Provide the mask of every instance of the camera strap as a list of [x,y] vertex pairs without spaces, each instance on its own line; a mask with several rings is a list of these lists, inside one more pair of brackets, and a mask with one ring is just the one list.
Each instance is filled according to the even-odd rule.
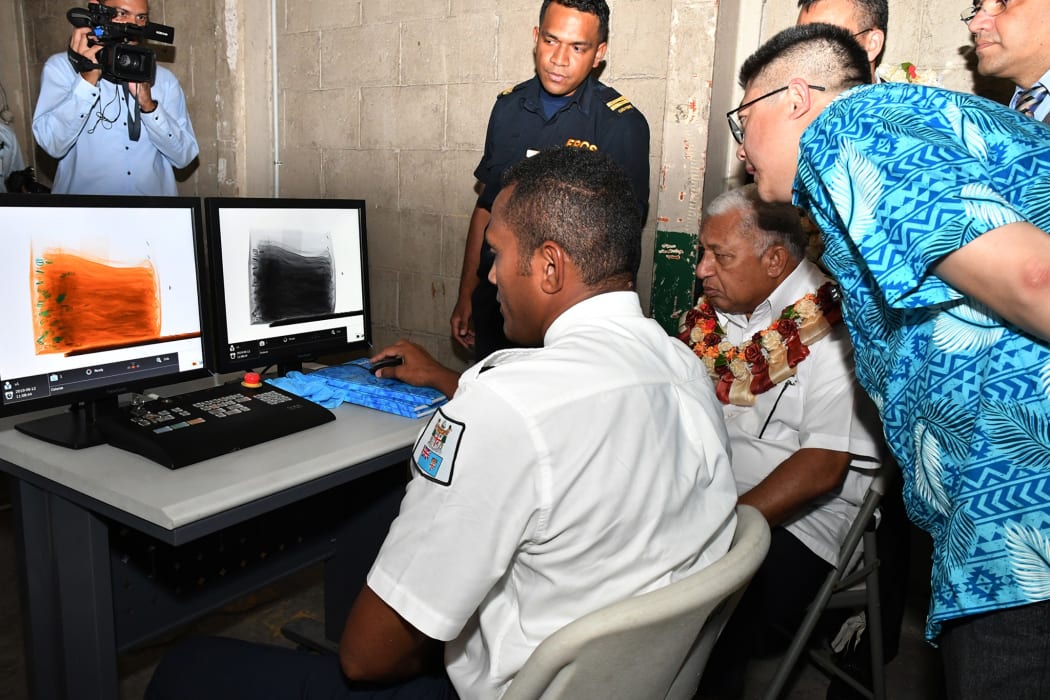
[[131,95],[125,82],[120,85],[126,104],[130,96],[131,103],[128,107],[128,113],[127,122],[129,139],[136,142],[139,140],[141,132],[141,118],[140,105],[136,97]]
[[101,65],[73,51],[72,48],[67,48],[67,56],[71,63],[74,69],[78,73],[83,73],[102,69]]

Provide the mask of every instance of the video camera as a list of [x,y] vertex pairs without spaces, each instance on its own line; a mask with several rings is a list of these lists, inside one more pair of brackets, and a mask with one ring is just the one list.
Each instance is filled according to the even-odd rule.
[[69,58],[78,73],[101,69],[103,78],[115,83],[153,83],[156,75],[156,53],[150,48],[129,43],[133,41],[153,40],[169,44],[174,42],[174,28],[164,25],[151,23],[141,26],[131,23],[118,23],[112,21],[118,9],[97,3],[89,3],[87,9],[73,8],[67,12],[67,19],[75,28],[90,27],[94,36],[89,36],[89,45],[103,45],[95,63],[69,49]]

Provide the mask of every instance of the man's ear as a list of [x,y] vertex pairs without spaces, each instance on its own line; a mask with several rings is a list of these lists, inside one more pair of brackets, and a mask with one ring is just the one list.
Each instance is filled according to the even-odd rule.
[[885,35],[883,31],[879,29],[873,29],[866,33],[863,46],[867,54],[870,63],[874,63],[882,52],[885,44]]
[[788,98],[791,108],[790,119],[808,118],[811,120],[817,116],[822,106],[818,106],[814,100],[817,91],[811,89],[807,81],[801,78],[792,78],[788,84]]
[[767,276],[771,278],[776,278],[780,276],[788,263],[789,257],[786,249],[783,245],[777,244],[773,244],[767,250],[764,257],[766,258],[767,262],[765,267]]
[[607,44],[608,43],[604,42],[598,45],[594,60],[591,68],[597,68],[603,60],[605,56],[607,49]]
[[541,266],[539,281],[541,290],[548,294],[555,294],[561,291],[566,283],[569,261],[568,257],[562,247],[553,241],[545,241],[535,253],[532,264]]

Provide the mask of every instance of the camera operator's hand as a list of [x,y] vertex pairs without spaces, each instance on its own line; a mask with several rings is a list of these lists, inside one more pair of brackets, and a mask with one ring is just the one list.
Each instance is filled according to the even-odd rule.
[[[103,47],[100,43],[93,46],[89,45],[88,38],[92,30],[88,27],[80,27],[73,30],[70,41],[69,48],[75,53],[80,55],[94,63],[98,62],[97,56]],[[97,85],[101,77],[102,73],[101,68],[80,73],[83,79],[93,85]]]
[[157,107],[159,103],[151,97],[151,85],[148,83],[139,83],[129,82],[127,84],[128,90],[136,99],[140,107],[142,113],[152,113]]

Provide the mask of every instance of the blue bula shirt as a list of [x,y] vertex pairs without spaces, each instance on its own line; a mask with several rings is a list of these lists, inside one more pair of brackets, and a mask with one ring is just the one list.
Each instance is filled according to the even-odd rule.
[[1050,599],[1050,344],[1022,332],[929,272],[940,259],[990,230],[1022,220],[1050,232],[1050,128],[982,98],[921,86],[894,83],[857,87],[835,99],[801,136],[795,202],[807,210],[825,233],[824,262],[839,281],[844,294],[844,315],[855,345],[856,376],[880,408],[886,437],[903,471],[905,500],[911,519],[931,534],[934,544],[931,603],[926,638],[935,639],[942,621]]

